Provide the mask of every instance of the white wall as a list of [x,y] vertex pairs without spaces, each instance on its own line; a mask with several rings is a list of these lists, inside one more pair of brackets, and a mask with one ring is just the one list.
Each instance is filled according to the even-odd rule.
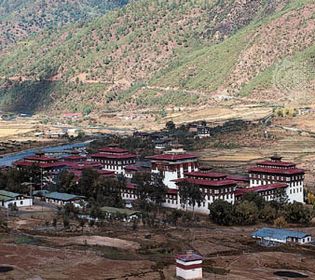
[[33,200],[30,198],[25,198],[23,199],[13,200],[5,202],[4,203],[3,207],[8,208],[9,208],[10,203],[11,204],[15,204],[18,208],[22,207],[26,207],[34,205],[33,204]]

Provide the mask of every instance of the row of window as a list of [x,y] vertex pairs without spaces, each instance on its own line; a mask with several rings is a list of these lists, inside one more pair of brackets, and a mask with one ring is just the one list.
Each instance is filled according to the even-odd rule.
[[96,159],[98,158],[92,160],[95,162],[99,162],[104,164],[117,165],[125,165],[134,164],[135,162],[135,160],[123,160],[125,161],[112,160]]
[[249,176],[251,178],[265,179],[270,180],[284,181],[284,180],[288,181],[293,180],[303,180],[304,178],[304,176],[302,175],[287,177],[288,176],[278,176],[272,175],[258,174],[254,174],[250,173]]

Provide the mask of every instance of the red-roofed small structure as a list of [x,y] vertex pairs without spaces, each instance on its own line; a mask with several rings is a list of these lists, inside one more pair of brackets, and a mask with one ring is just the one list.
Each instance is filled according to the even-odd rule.
[[203,260],[202,256],[199,255],[190,251],[186,252],[188,253],[177,255],[176,258],[176,276],[182,279],[188,280],[197,279],[202,279],[203,275],[202,274],[202,266]]

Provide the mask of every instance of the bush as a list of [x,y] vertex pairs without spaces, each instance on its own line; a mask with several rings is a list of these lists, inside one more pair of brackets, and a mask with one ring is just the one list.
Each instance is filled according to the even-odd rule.
[[285,207],[285,217],[287,221],[291,223],[308,224],[310,223],[312,216],[311,211],[302,204],[302,203],[295,202],[291,204],[287,204]]
[[233,205],[225,201],[221,200],[215,200],[209,207],[210,213],[209,215],[211,220],[216,223],[220,225],[232,225],[234,221],[233,220],[233,214],[232,216],[233,210]]
[[237,224],[244,225],[251,225],[255,224],[258,220],[258,212],[259,210],[255,203],[252,201],[250,202],[245,200],[240,203],[236,205],[234,212],[234,217],[236,220]]

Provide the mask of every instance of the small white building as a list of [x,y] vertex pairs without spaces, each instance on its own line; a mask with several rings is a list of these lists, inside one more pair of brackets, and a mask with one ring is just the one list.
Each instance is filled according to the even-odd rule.
[[189,251],[185,254],[177,255],[176,258],[176,277],[178,277],[186,280],[197,279],[202,279],[202,264],[203,260],[202,256],[199,255]]
[[67,204],[72,204],[76,207],[81,208],[83,207],[81,206],[85,204],[84,197],[82,196],[75,195],[66,193],[52,192],[44,192],[46,193],[42,193],[42,197],[45,201],[45,202],[61,206],[63,206]]
[[29,197],[22,194],[16,193],[11,192],[3,190],[0,190],[0,207],[8,208],[12,205],[13,205],[19,208],[20,207],[24,207],[31,206],[33,205],[33,201],[32,198]]
[[304,244],[308,243],[312,241],[312,239],[311,235],[303,232],[284,229],[272,228],[262,228],[253,233],[252,232],[252,237],[261,241],[261,243],[265,244],[266,243],[284,243],[282,244],[291,243]]

